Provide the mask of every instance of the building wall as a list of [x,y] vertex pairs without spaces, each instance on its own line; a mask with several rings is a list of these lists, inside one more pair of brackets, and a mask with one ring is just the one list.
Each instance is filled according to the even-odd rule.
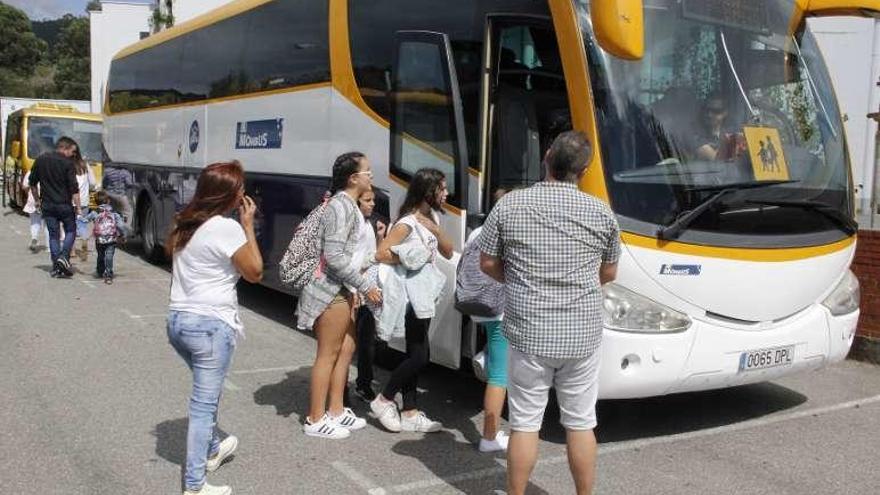
[[866,117],[869,112],[877,112],[880,105],[880,88],[876,84],[880,78],[880,20],[850,17],[811,18],[809,25],[817,39],[830,72],[842,112],[847,120],[844,124],[853,171],[853,179],[856,189],[857,219],[862,227],[880,228],[877,218],[872,218],[870,203],[873,192],[880,184],[875,184],[875,134],[877,130],[877,122]]
[[138,41],[141,37],[141,33],[148,33],[150,29],[149,21],[152,13],[152,6],[141,3],[128,3],[124,1],[102,1],[102,11],[90,11],[91,47],[91,112],[100,113],[103,107],[106,85],[111,61],[114,55],[123,48]]
[[175,20],[175,24],[179,24],[230,2],[230,0],[173,0],[173,12]]
[[880,181],[878,181],[876,137],[878,123],[867,117],[868,113],[880,111],[880,36],[880,20],[849,17],[816,18],[809,21],[810,28],[816,36],[832,77],[840,107],[846,118],[845,127],[856,189],[856,214],[860,227],[857,250],[852,269],[860,281],[861,293],[860,309],[861,313],[857,335],[851,355],[880,363],[880,209]]

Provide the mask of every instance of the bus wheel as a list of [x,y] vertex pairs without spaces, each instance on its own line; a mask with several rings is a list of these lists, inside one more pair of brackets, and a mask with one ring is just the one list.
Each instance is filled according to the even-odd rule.
[[152,202],[147,202],[140,219],[140,228],[141,232],[144,256],[147,261],[152,262],[158,262],[162,261],[163,255],[162,249],[158,242],[155,211]]

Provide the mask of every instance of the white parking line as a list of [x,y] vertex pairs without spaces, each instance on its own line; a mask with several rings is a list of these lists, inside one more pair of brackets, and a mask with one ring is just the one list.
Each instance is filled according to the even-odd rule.
[[[880,403],[880,394],[870,397],[849,401],[828,406],[815,408],[745,421],[739,423],[672,435],[622,442],[607,446],[600,446],[598,454],[603,455],[641,449],[651,446],[666,444],[757,428],[792,420],[818,416],[849,409],[854,409],[871,404]],[[444,477],[438,477],[384,488],[382,493],[400,493],[426,489],[433,487],[496,476],[506,472],[506,468],[500,466],[496,468],[487,468]],[[566,456],[558,456],[538,461],[538,467],[565,463],[569,462]]]
[[387,492],[371,479],[348,464],[341,461],[334,461],[331,465],[338,471],[342,473],[362,489],[366,491],[370,495],[386,495]]

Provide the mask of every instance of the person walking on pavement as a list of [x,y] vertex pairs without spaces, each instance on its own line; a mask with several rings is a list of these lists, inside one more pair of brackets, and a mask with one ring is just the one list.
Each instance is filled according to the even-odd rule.
[[39,249],[39,238],[41,231],[45,232],[44,237],[46,242],[44,246],[48,246],[48,233],[41,212],[36,208],[35,195],[29,194],[29,182],[30,172],[27,172],[22,179],[22,187],[27,197],[27,201],[22,211],[29,215],[30,231],[30,236],[29,249],[32,253],[36,253]]
[[566,430],[569,463],[578,495],[592,494],[597,448],[593,430],[597,424],[595,410],[598,391],[599,348],[602,335],[602,285],[615,279],[620,251],[619,229],[615,216],[606,204],[578,190],[577,185],[585,173],[591,156],[591,148],[585,134],[569,130],[556,138],[544,158],[546,180],[526,189],[512,192],[503,197],[489,215],[480,236],[481,270],[505,285],[504,333],[510,344],[508,387],[509,422],[512,431],[508,451],[508,494],[519,495],[524,493],[537,459],[539,434],[550,388],[555,387],[563,425]]
[[[192,372],[193,382],[188,414],[187,448],[184,475],[184,495],[231,495],[232,489],[227,486],[214,486],[206,483],[206,472],[214,472],[238,447],[238,438],[231,435],[221,441],[217,429],[218,408],[224,380],[228,371],[237,339],[243,332],[238,306],[236,284],[241,276],[253,284],[262,280],[263,260],[258,247],[254,230],[255,202],[245,194],[243,167],[238,161],[210,164],[200,174],[193,199],[175,218],[175,222],[166,242],[166,251],[173,261],[167,334],[170,343]],[[240,221],[227,217],[237,209]]]
[[[76,238],[76,207],[80,206],[79,188],[76,178],[72,159],[78,146],[74,140],[65,136],[57,140],[55,152],[41,154],[35,162],[29,176],[29,191],[34,200],[35,208],[42,211],[43,218],[46,222],[49,234],[49,246],[52,265],[50,273],[52,277],[72,277],[70,254]],[[62,246],[60,239],[60,228],[64,228],[65,238]]]
[[93,172],[77,147],[72,158],[75,166],[75,172],[79,190],[80,203],[76,205],[77,221],[77,231],[76,235],[80,242],[80,249],[78,254],[81,261],[87,261],[88,255],[88,243],[89,237],[88,226],[88,222],[82,220],[89,214],[90,196],[90,192],[96,187],[96,180]]
[[99,278],[103,278],[104,282],[109,285],[113,283],[114,276],[114,256],[117,243],[124,243],[126,238],[130,233],[121,216],[113,210],[109,196],[106,192],[100,191],[95,195],[98,210],[84,215],[76,220],[87,225],[90,221],[94,222],[93,234],[94,234],[97,258],[95,275]]
[[361,152],[349,152],[337,157],[332,168],[331,198],[323,214],[318,242],[322,249],[322,270],[303,290],[297,305],[297,327],[302,328],[314,328],[318,347],[310,378],[310,399],[309,412],[304,421],[303,430],[306,435],[326,439],[345,439],[351,435],[351,431],[364,428],[367,423],[344,404],[349,368],[356,346],[354,313],[360,293],[375,304],[380,304],[382,299],[380,290],[363,276],[361,266],[355,259],[360,244],[361,224],[365,221],[355,201],[364,193],[372,189],[372,174],[370,161]]

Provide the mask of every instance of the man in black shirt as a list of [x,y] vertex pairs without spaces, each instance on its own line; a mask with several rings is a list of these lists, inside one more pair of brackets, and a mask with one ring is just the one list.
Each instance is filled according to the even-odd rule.
[[[72,158],[78,146],[74,140],[68,137],[61,137],[56,144],[55,152],[42,154],[35,162],[29,178],[30,192],[34,197],[36,207],[41,210],[49,232],[49,245],[52,264],[51,276],[55,277],[62,276],[68,277],[72,275],[69,259],[76,235],[76,216],[74,205],[80,205],[79,190],[75,174]],[[65,234],[63,247],[60,245],[60,223],[63,227]]]

